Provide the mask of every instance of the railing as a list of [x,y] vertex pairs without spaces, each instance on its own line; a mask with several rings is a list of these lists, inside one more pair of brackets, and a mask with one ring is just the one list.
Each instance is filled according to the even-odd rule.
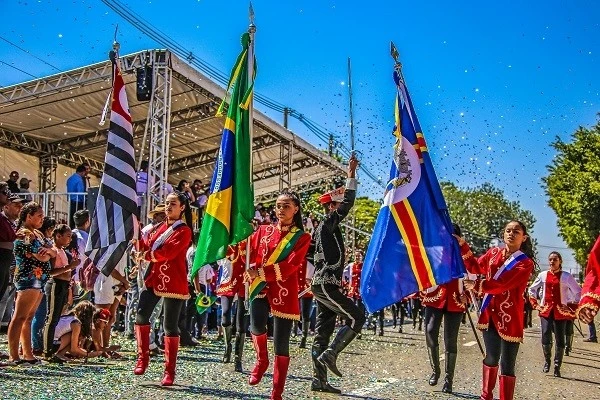
[[[90,188],[90,191],[86,193],[82,192],[77,192],[69,193],[65,192],[61,193],[53,192],[27,193],[21,193],[20,195],[36,202],[41,205],[45,215],[54,218],[59,223],[63,223],[68,224],[71,204],[69,199],[77,199],[82,206],[76,207],[75,211],[82,209],[86,209],[93,210],[95,207],[95,203],[97,195],[97,188]],[[199,232],[200,224],[199,211],[197,207],[192,206],[192,224],[195,232]],[[140,215],[140,219],[144,224],[149,221],[146,215]],[[142,197],[141,201],[142,205],[144,200]]]

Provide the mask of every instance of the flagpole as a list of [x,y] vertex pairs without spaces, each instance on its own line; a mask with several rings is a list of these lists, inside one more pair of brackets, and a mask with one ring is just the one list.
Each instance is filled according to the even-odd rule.
[[[251,1],[249,7],[249,17],[250,23],[248,29],[249,36],[248,57],[248,73],[247,71],[248,87],[252,86],[254,75],[254,40],[256,29],[254,22],[254,13]],[[253,95],[252,93],[248,108],[249,128],[250,155],[249,157],[250,179],[253,180],[253,102]],[[249,238],[246,242],[246,255],[245,270],[248,271],[250,264],[250,241]],[[247,314],[249,311],[249,282],[245,281],[245,298],[244,302]]]

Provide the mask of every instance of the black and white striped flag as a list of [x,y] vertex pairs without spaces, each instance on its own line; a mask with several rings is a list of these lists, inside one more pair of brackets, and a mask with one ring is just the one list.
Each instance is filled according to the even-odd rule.
[[95,265],[104,275],[109,276],[124,255],[130,241],[138,238],[139,230],[136,185],[135,156],[134,155],[132,125],[124,82],[119,68],[117,55],[111,52],[111,58],[113,62],[113,85],[110,123],[104,168],[85,252]]

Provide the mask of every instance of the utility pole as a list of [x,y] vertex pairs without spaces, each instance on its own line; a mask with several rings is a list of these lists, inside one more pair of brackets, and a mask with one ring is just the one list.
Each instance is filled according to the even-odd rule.
[[289,108],[285,107],[283,110],[283,125],[285,129],[288,129],[288,124]]

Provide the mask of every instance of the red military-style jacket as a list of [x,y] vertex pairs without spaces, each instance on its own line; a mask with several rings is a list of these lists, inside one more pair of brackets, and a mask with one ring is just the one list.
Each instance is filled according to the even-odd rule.
[[243,277],[245,271],[246,255],[247,239],[235,245],[229,246],[227,252],[227,258],[231,264],[231,270],[227,272],[227,276],[223,277],[215,293],[220,296],[234,297],[237,294],[239,298],[245,298],[245,287]]
[[504,248],[492,248],[478,259],[474,256],[466,242],[460,239],[461,251],[468,272],[486,276],[482,279],[477,281],[476,290],[480,296],[487,294],[493,295],[488,307],[481,313],[478,323],[478,329],[487,330],[490,323],[494,324],[498,333],[504,340],[512,342],[523,342],[524,321],[523,314],[525,300],[523,295],[534,266],[533,261],[528,258],[521,260],[511,269],[505,272],[496,279],[492,279],[505,262],[508,256]]
[[[307,278],[308,261],[305,259],[299,269],[297,273],[298,279],[298,287],[299,293],[310,287],[309,279],[312,279],[312,276]],[[305,294],[300,297],[302,298],[314,298],[313,292],[309,290]],[[314,266],[313,268],[313,275],[314,273]]]
[[361,299],[360,290],[360,285],[361,275],[363,264],[362,262],[353,262],[350,273],[350,279],[348,287],[349,289],[348,293],[348,297],[356,300]]
[[584,283],[582,289],[582,293],[577,312],[577,316],[581,309],[586,308],[593,310],[597,312],[600,310],[600,235],[596,241],[589,255]]
[[549,271],[542,271],[536,278],[528,290],[529,300],[533,308],[538,310],[541,317],[548,318],[552,315],[555,320],[574,320],[578,302],[581,294],[581,289],[573,277],[568,272],[560,270],[556,272]]
[[290,230],[291,226],[267,225],[262,225],[250,236],[251,261],[260,276],[268,284],[258,296],[266,296],[270,305],[272,315],[282,318],[296,320],[300,319],[298,296],[298,271],[305,260],[311,238],[308,233],[302,233],[289,254],[284,260],[273,264],[267,264],[268,259],[276,249],[278,244]]
[[439,309],[443,309],[450,312],[464,312],[466,308],[461,299],[461,293],[459,287],[461,283],[459,279],[455,279],[447,283],[439,285],[424,291],[420,292],[421,301],[423,306]]
[[185,223],[178,226],[159,249],[152,251],[152,247],[156,240],[170,227],[164,222],[155,226],[149,233],[146,239],[140,239],[140,251],[146,251],[145,256],[145,260],[150,261],[149,272],[144,280],[146,287],[153,290],[156,295],[169,298],[186,299],[190,297],[188,288],[186,252],[191,243],[192,233],[190,229]]

